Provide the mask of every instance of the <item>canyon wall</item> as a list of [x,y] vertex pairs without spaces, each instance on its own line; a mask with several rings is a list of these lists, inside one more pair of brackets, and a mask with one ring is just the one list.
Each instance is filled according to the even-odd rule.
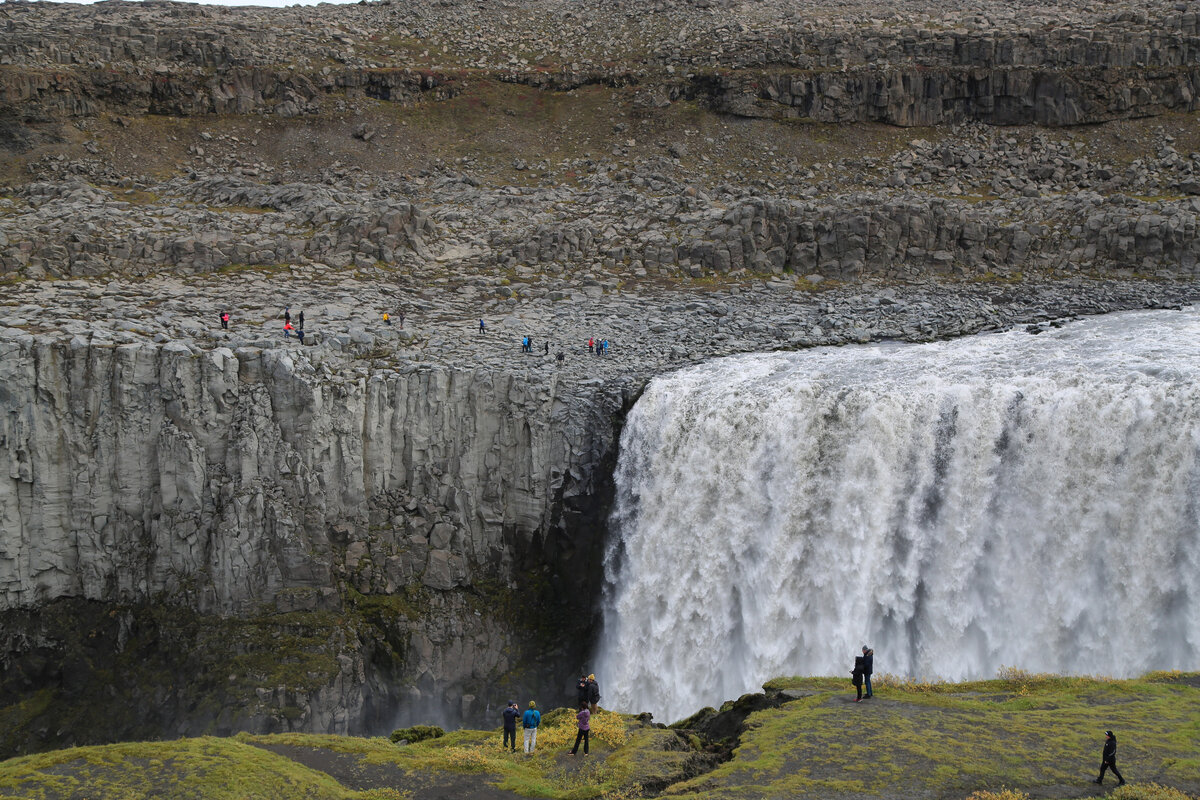
[[[212,624],[292,615],[337,658],[307,692],[272,686],[225,728],[363,730],[436,707],[439,719],[474,718],[506,687],[547,682],[582,659],[592,612],[585,595],[566,591],[567,571],[599,546],[594,507],[605,477],[596,470],[612,454],[613,415],[624,404],[621,388],[543,381],[520,373],[415,365],[369,376],[351,360],[325,360],[323,349],[201,349],[182,343],[126,345],[28,335],[9,329],[0,340],[0,591],[4,611],[26,621],[7,628],[9,672],[27,676],[28,639],[47,638],[27,610],[81,602],[101,603],[141,621],[145,605],[178,605]],[[560,618],[577,639],[558,649],[540,645],[528,656],[529,626]],[[518,594],[530,600],[552,594],[559,603],[549,611],[515,607],[504,598]],[[189,732],[222,717],[220,708],[186,721]],[[274,711],[302,707],[285,720]]]

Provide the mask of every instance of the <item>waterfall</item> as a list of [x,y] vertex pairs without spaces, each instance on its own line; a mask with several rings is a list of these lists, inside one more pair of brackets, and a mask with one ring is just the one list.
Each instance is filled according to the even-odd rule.
[[1153,669],[1200,667],[1200,311],[1136,312],[1072,323],[1039,335],[1016,331],[924,345],[880,344],[721,359],[653,380],[634,407],[623,432],[605,572],[609,583],[596,673],[605,680],[605,705],[670,721],[753,690],[775,675],[833,675],[846,677],[862,644],[875,648],[875,672],[952,679],[993,677],[1001,666],[1075,674],[1131,676]]

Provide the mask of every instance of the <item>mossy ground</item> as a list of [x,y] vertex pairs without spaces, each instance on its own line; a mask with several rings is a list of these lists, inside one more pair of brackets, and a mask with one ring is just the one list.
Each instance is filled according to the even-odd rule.
[[632,798],[661,791],[664,796],[704,798],[962,798],[986,790],[998,797],[1066,798],[1100,795],[1112,790],[1092,784],[1106,727],[1118,731],[1119,764],[1130,784],[1122,789],[1118,800],[1167,800],[1163,785],[1193,796],[1200,790],[1200,674],[1162,673],[1125,681],[1029,675],[1009,670],[999,680],[957,684],[926,684],[879,678],[872,701],[855,704],[847,682],[824,679],[779,679],[766,687],[794,699],[750,716],[733,759],[693,778],[699,754],[695,737],[608,712],[597,715],[589,757],[567,755],[574,736],[574,718],[566,708],[547,712],[533,756],[503,750],[499,731],[459,731],[415,745],[398,746],[385,739],[291,734],[198,739],[71,749],[14,759],[0,764],[0,798],[324,798],[354,800],[448,797]]
[[1089,781],[1096,776],[1104,729],[1115,729],[1120,745],[1118,762],[1127,780],[1172,785],[1193,793],[1200,790],[1200,683],[1194,675],[1162,674],[1126,681],[1029,675],[1009,670],[1000,680],[957,684],[924,684],[884,679],[876,682],[875,698],[856,704],[848,682],[831,684],[827,679],[784,679],[767,685],[807,695],[790,703],[752,715],[733,759],[712,772],[670,788],[671,796],[705,798],[763,798],[884,796],[898,798],[959,798],[981,789],[1019,788],[1035,797],[1080,797],[1099,793]]

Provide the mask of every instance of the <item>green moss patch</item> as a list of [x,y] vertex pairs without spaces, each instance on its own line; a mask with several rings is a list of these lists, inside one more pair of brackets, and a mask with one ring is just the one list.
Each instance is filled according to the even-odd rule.
[[0,765],[0,796],[28,798],[104,798],[110,800],[157,797],[179,800],[250,800],[254,798],[305,798],[309,800],[383,800],[388,797],[404,797],[399,793],[351,791],[330,776],[281,756],[236,740],[205,737],[167,742],[121,744],[63,750],[9,760]]
[[965,797],[977,789],[1021,788],[1041,797],[1077,797],[1097,772],[1104,729],[1115,729],[1120,743],[1119,764],[1128,781],[1161,783],[1194,792],[1200,789],[1200,690],[1185,680],[1166,680],[1156,676],[1130,681],[1031,675],[1009,670],[1001,680],[954,684],[877,679],[874,699],[856,704],[848,682],[825,679],[780,679],[768,685],[776,691],[791,690],[799,699],[750,715],[733,759],[708,774],[670,788],[671,796],[715,798],[775,798],[877,796],[935,798]]

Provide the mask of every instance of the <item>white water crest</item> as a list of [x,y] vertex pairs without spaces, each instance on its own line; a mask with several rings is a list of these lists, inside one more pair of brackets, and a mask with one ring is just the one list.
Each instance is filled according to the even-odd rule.
[[839,675],[848,678],[853,658],[865,643],[875,649],[875,673],[958,679],[994,677],[1001,666],[1076,674],[1131,676],[1153,669],[1200,668],[1200,311],[1126,313],[1072,323],[1039,335],[1016,331],[924,345],[853,346],[718,360],[653,380],[634,407],[623,432],[616,478],[618,494],[605,566],[609,587],[597,666],[605,685],[605,705],[670,721],[757,689],[775,675]]

